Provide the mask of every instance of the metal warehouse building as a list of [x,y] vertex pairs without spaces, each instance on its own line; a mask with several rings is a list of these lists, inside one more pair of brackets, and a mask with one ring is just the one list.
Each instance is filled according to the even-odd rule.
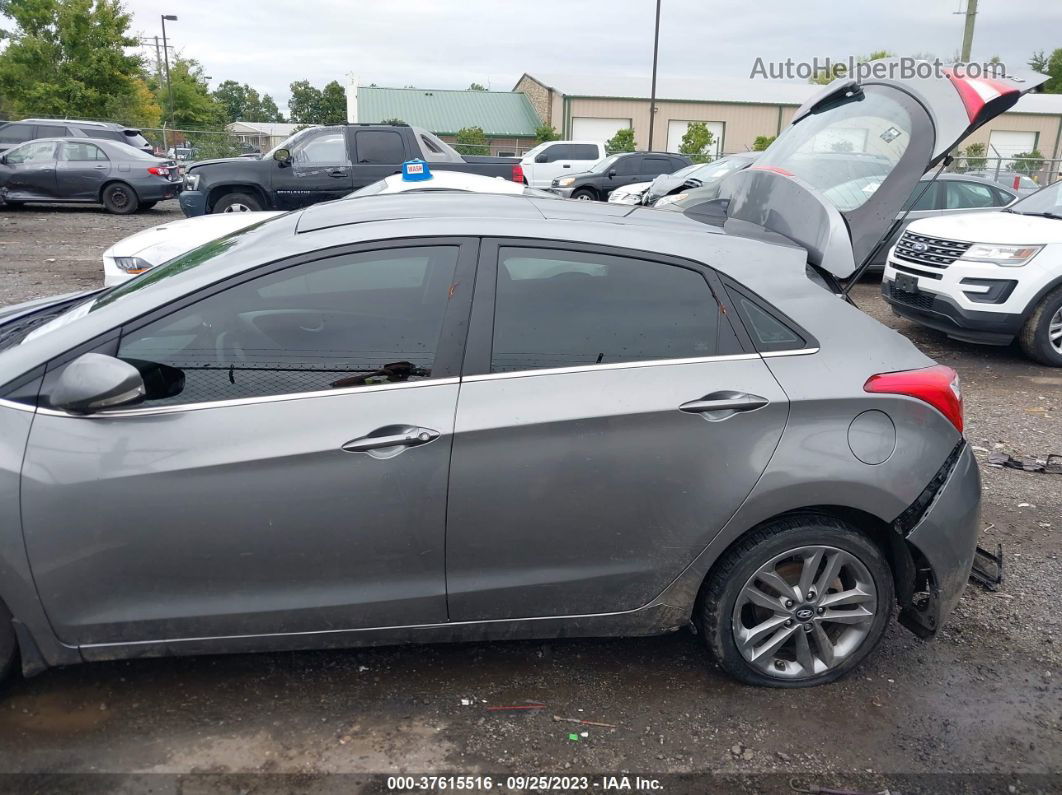
[[[567,75],[525,73],[513,89],[526,95],[540,118],[547,120],[567,139],[607,140],[619,129],[633,127],[638,148],[676,151],[690,121],[706,122],[715,137],[719,152],[748,151],[757,136],[774,136],[790,121],[795,110],[820,87],[808,84],[746,79],[658,78],[654,140],[648,141],[650,81],[648,77],[583,77]],[[1023,97],[1015,108],[977,131],[963,145],[978,141],[989,145],[988,156],[1005,157],[1038,149],[1046,159],[1062,158],[1062,95],[1044,94]]]

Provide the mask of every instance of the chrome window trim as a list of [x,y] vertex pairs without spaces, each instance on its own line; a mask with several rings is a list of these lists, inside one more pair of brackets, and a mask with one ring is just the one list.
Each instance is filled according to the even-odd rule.
[[553,368],[549,368],[469,375],[464,377],[464,382],[471,382],[528,377],[543,375],[558,375],[590,372],[676,365],[699,364],[720,361],[752,360],[760,358],[760,354],[754,353],[735,354],[675,359],[659,359]]
[[27,404],[0,398],[0,408],[7,408],[15,410],[30,412],[36,411],[36,407],[31,404]]
[[765,352],[761,354],[763,358],[767,358],[811,355],[817,353],[821,349],[818,347],[812,347],[810,348],[806,348],[789,350]]
[[50,408],[41,407],[37,409],[38,413],[47,416],[83,419],[99,419],[153,416],[192,411],[271,403],[285,401],[361,394],[412,388],[460,384],[460,377],[453,377],[401,383],[341,388],[337,389],[242,398],[195,403],[136,408],[105,410],[89,414],[75,414]]

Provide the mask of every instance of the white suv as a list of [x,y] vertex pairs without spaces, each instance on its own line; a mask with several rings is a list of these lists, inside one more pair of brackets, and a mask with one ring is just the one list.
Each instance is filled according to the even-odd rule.
[[995,213],[975,213],[922,219],[911,224],[888,254],[882,285],[883,296],[897,314],[938,330],[957,340],[1003,346],[1016,339],[1027,356],[1045,365],[1062,367],[1062,182],[1057,182]]

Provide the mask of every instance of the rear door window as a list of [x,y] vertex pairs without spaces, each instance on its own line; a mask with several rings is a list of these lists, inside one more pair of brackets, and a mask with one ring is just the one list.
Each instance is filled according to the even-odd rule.
[[34,127],[28,124],[15,123],[4,126],[0,131],[0,143],[20,143],[30,140],[34,138]]
[[945,209],[979,208],[997,206],[993,189],[986,185],[958,180],[946,182],[946,192]]
[[394,165],[401,164],[405,159],[405,151],[401,134],[396,132],[376,130],[364,130],[356,133],[356,155],[358,164]]
[[655,177],[661,174],[669,174],[676,169],[670,158],[663,157],[645,156],[642,160],[641,173],[650,177]]
[[569,147],[571,151],[569,157],[574,160],[587,160],[591,161],[599,159],[599,151],[597,147],[591,144],[571,144]]
[[656,261],[599,253],[513,247],[502,247],[499,254],[491,372],[506,372],[627,362],[707,357],[735,351],[737,343],[702,272]]
[[108,158],[99,147],[91,143],[79,141],[73,141],[61,144],[61,159],[72,162],[95,161],[106,161]]
[[57,125],[43,125],[37,124],[35,130],[35,137],[41,138],[54,137],[66,137],[68,134],[66,126]]

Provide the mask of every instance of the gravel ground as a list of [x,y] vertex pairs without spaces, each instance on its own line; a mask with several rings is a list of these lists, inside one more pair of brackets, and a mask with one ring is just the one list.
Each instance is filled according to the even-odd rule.
[[[359,778],[325,779],[327,773],[560,773],[701,774],[665,782],[665,790],[789,791],[789,777],[810,785],[915,792],[1062,792],[1062,477],[982,467],[985,489],[983,546],[1005,545],[1009,580],[999,594],[970,587],[938,640],[925,644],[898,627],[891,628],[877,655],[852,677],[829,687],[787,692],[739,687],[708,662],[699,639],[685,633],[654,639],[500,643],[119,662],[57,670],[9,685],[0,703],[0,772],[146,774],[146,779],[76,779],[89,788],[181,790],[189,780],[158,775],[198,774],[197,787],[237,792],[358,787]],[[982,462],[993,448],[1016,455],[1062,453],[1062,373],[1033,365],[1015,351],[960,344],[892,316],[869,281],[854,290],[859,306],[962,374],[969,437]],[[33,297],[93,287],[101,282],[100,253],[115,241],[141,228],[180,217],[174,201],[142,214],[122,218],[91,209],[43,208],[0,212],[0,305]],[[544,702],[542,710],[490,711],[487,706]],[[554,715],[614,724],[614,729],[557,722]],[[34,785],[43,792],[58,782],[44,777]]]

